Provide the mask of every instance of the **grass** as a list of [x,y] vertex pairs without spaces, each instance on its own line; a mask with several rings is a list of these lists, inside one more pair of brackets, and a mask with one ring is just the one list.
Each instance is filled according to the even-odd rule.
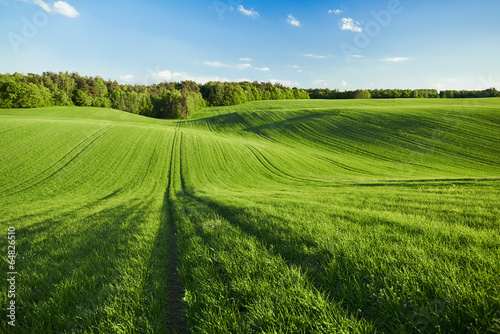
[[[17,321],[15,330],[2,321],[2,330],[15,332],[120,333],[157,333],[187,330],[194,333],[421,333],[433,332],[500,333],[500,204],[500,99],[299,101],[260,101],[239,106],[205,109],[189,121],[155,120],[113,110],[90,108],[54,108],[0,111],[0,225],[16,227]],[[176,285],[182,284],[182,303],[176,303]],[[7,253],[7,241],[0,248]],[[9,300],[2,294],[2,306]]]

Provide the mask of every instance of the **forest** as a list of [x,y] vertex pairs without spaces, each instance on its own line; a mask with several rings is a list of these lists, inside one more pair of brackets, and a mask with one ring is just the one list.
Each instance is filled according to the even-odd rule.
[[82,76],[77,73],[45,72],[41,75],[30,73],[26,75],[17,73],[11,74],[0,74],[0,108],[31,108],[55,106],[90,106],[116,109],[155,118],[185,119],[207,106],[232,106],[252,101],[265,100],[300,99],[336,99],[401,98],[465,98],[500,97],[500,92],[493,88],[480,91],[456,91],[448,90],[439,92],[435,89],[383,89],[344,91],[325,89],[310,89],[306,90],[265,82],[209,82],[202,85],[192,81],[174,82],[165,82],[149,85],[134,85],[120,84],[116,81],[104,80],[99,77]]
[[463,90],[458,91],[454,90],[444,90],[439,92],[435,89],[417,89],[413,90],[407,89],[385,89],[363,90],[346,91],[333,90],[327,89],[307,89],[311,99],[346,99],[387,98],[473,98],[496,97],[500,97],[500,92],[493,88],[491,88],[484,90],[471,91]]
[[77,73],[62,73],[45,72],[41,75],[30,73],[26,75],[17,73],[11,74],[0,74],[0,108],[32,108],[54,106],[88,106],[118,109],[136,114],[157,118],[164,118],[177,119],[187,118],[202,108],[208,106],[230,106],[258,100],[309,99],[309,95],[306,91],[287,87],[278,84],[253,82],[211,82],[201,85],[192,81],[174,82],[166,82],[150,85],[124,85],[117,82],[96,77],[82,76]]

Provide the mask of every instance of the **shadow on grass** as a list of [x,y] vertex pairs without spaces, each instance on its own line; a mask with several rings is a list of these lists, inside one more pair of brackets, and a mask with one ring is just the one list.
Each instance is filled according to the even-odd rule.
[[302,124],[303,122],[320,119],[322,118],[335,116],[339,114],[339,112],[332,112],[328,113],[308,113],[305,115],[297,117],[285,119],[277,122],[272,121],[268,123],[259,126],[247,127],[244,131],[251,132],[260,135],[264,131],[269,130],[284,129],[294,124]]
[[[430,157],[441,157],[447,160],[460,159],[469,164],[487,165],[492,168],[498,165],[498,143],[497,138],[484,134],[479,127],[472,130],[467,129],[474,121],[468,118],[458,122],[445,114],[439,115],[385,114],[349,114],[336,111],[327,113],[310,113],[306,115],[277,122],[270,121],[266,124],[258,126],[246,126],[245,131],[261,135],[268,130],[285,130],[295,134],[299,134],[303,141],[326,146],[340,147],[345,150],[363,155],[378,156],[382,158],[426,166]],[[307,131],[303,129],[304,124],[309,124],[311,128]],[[410,160],[408,152],[415,154]]]
[[[63,215],[47,219],[20,229],[17,247],[19,254],[17,261],[18,281],[18,302],[19,306],[17,332],[87,332],[93,330],[111,332],[126,328],[141,331],[151,327],[151,314],[143,314],[143,301],[152,302],[160,288],[155,281],[145,280],[145,276],[157,281],[162,275],[153,269],[166,265],[160,250],[155,247],[152,254],[140,254],[147,230],[151,228],[144,217],[148,214],[153,200],[129,200],[106,208],[90,215],[81,207]],[[158,244],[166,232],[161,223],[156,240]]]
[[166,328],[168,332],[175,333],[187,333],[186,309],[183,300],[185,291],[182,285],[179,273],[179,262],[177,242],[177,227],[174,218],[172,199],[170,197],[170,185],[168,186],[164,196],[159,237],[159,241],[156,247],[158,250],[156,257],[157,261],[165,262],[163,269],[153,268],[154,272],[162,272],[164,277],[166,277],[165,288],[165,292],[162,298],[166,303],[165,307],[166,317]]
[[247,126],[244,118],[237,112],[213,116],[198,119],[175,122],[181,125],[184,124],[202,125],[206,124],[210,129],[214,129],[229,128],[233,129]]
[[[487,315],[495,306],[484,302],[472,311],[467,309],[472,304],[465,306],[460,304],[463,297],[442,295],[420,277],[415,277],[410,283],[427,291],[420,293],[401,287],[391,290],[396,284],[394,277],[386,277],[383,268],[360,266],[360,262],[355,260],[352,254],[346,254],[342,248],[330,249],[321,245],[312,237],[303,234],[291,233],[291,229],[285,227],[290,223],[281,218],[262,215],[257,218],[263,224],[256,224],[252,217],[241,208],[221,204],[214,201],[188,194],[190,198],[209,207],[235,227],[250,237],[255,238],[272,254],[282,257],[286,262],[299,268],[316,288],[325,294],[332,303],[341,301],[341,305],[350,315],[370,321],[378,332],[425,332],[437,330],[448,332],[461,331],[467,332],[486,331],[492,326],[492,321]],[[398,233],[410,235],[423,233],[422,231],[381,219],[370,224],[391,226]],[[280,222],[271,226],[263,223],[269,219]],[[359,225],[352,217],[344,216],[341,218]],[[450,296],[458,300],[449,300]]]

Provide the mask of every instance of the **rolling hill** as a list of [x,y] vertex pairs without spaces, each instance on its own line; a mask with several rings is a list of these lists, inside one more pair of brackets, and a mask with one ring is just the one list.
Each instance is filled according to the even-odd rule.
[[[155,333],[168,332],[219,333],[440,332],[500,333],[500,204],[500,98],[483,99],[313,100],[259,101],[238,106],[206,108],[187,121],[153,119],[109,109],[74,107],[0,110],[0,224],[16,229],[16,331],[86,333]],[[7,296],[2,294],[2,305],[8,305]],[[7,241],[0,248],[7,254]]]

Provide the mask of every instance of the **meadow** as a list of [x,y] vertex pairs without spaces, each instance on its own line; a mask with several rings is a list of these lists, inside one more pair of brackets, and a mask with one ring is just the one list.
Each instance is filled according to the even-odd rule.
[[[6,255],[8,226],[16,228],[16,327],[9,326],[4,314],[0,332],[25,333],[374,333],[500,333],[500,98],[482,99],[316,100],[259,101],[236,106],[205,108],[188,120],[160,120],[104,108],[68,107],[0,110],[0,224],[4,233],[0,249]],[[9,300],[4,293],[1,298],[4,311]],[[5,260],[1,271],[10,271]]]

